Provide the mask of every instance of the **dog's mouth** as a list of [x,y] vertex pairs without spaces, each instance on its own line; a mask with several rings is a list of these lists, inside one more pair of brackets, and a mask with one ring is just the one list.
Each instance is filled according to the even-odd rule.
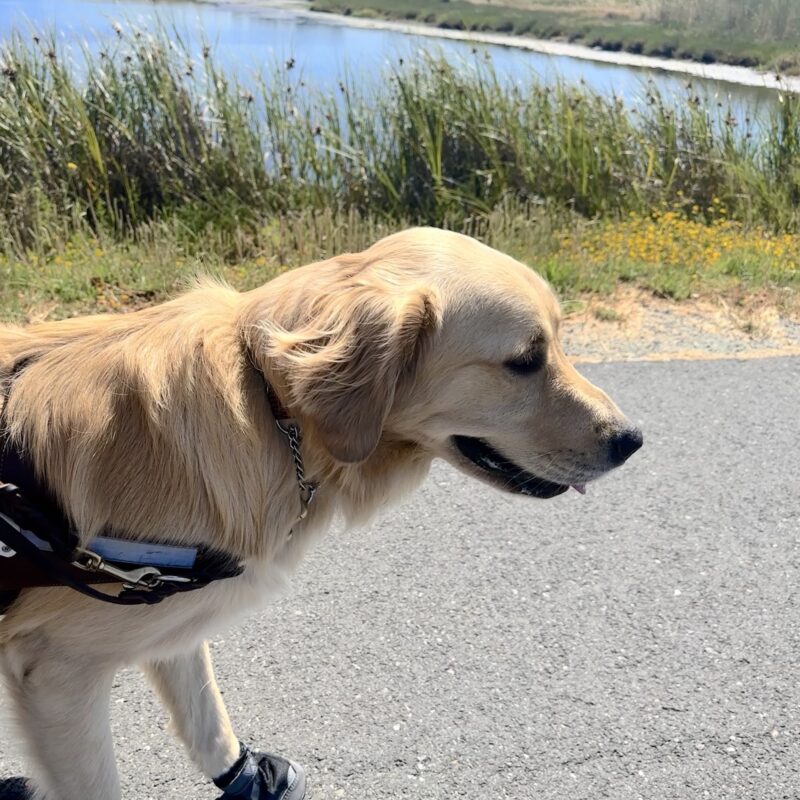
[[[481,474],[503,489],[517,494],[544,499],[554,497],[569,490],[570,485],[556,483],[537,476],[527,471],[509,459],[482,439],[468,436],[454,435],[451,440],[459,453],[479,470]],[[576,484],[573,488],[582,493],[586,492],[583,484]]]

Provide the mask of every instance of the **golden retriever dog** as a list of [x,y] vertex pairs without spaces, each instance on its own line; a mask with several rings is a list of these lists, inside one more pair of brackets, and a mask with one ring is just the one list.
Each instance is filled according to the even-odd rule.
[[[608,396],[577,373],[559,345],[560,309],[547,283],[524,265],[466,236],[434,229],[413,229],[387,237],[360,253],[343,255],[291,271],[248,293],[207,281],[172,301],[136,312],[0,328],[0,382],[6,382],[1,416],[13,441],[25,451],[84,543],[107,529],[147,541],[210,546],[234,555],[246,565],[242,574],[151,605],[113,606],[63,587],[25,589],[0,622],[0,663],[12,710],[30,760],[36,796],[48,800],[114,800],[120,796],[109,725],[109,692],[116,669],[140,663],[171,714],[173,727],[197,767],[211,779],[228,772],[240,757],[240,746],[215,681],[205,640],[278,593],[312,541],[327,529],[336,513],[357,524],[421,484],[436,457],[501,490],[546,499],[593,480],[627,460],[643,439]],[[297,421],[303,436],[300,452],[307,479],[318,487],[305,518],[291,449],[276,424],[266,386]]]

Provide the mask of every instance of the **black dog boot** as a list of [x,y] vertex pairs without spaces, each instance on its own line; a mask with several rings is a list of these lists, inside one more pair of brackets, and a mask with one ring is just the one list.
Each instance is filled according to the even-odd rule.
[[0,779],[0,800],[30,800],[33,796],[28,786],[27,780],[24,778],[17,777],[8,779]]
[[305,796],[305,775],[302,767],[292,762],[274,755],[250,751],[245,744],[241,744],[240,757],[228,771],[214,780],[215,785],[224,791],[218,800],[302,800]]

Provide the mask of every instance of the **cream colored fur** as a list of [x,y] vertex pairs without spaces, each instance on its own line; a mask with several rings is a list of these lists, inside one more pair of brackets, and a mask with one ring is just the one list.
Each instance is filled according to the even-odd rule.
[[[140,312],[0,329],[0,380],[24,359],[32,359],[16,380],[4,411],[14,438],[24,445],[85,541],[108,527],[150,540],[209,545],[234,553],[248,563],[244,575],[147,607],[108,606],[65,589],[26,590],[0,623],[0,664],[42,797],[48,800],[114,800],[120,796],[108,725],[108,694],[114,673],[121,665],[140,662],[160,693],[193,760],[211,778],[231,765],[239,748],[215,682],[205,639],[279,593],[310,542],[327,528],[336,512],[357,523],[420,484],[435,456],[486,479],[453,447],[452,434],[485,438],[525,470],[563,484],[586,482],[608,470],[607,437],[627,423],[611,401],[574,371],[558,344],[559,307],[545,283],[521,264],[466,237],[431,229],[414,229],[383,240],[367,250],[297,269],[247,294],[208,281],[171,302]],[[287,444],[275,428],[262,380],[248,360],[252,358],[303,426],[305,471],[321,486],[307,518],[298,524],[299,493]],[[513,374],[503,365],[533,342],[547,351],[547,367],[530,378]]]

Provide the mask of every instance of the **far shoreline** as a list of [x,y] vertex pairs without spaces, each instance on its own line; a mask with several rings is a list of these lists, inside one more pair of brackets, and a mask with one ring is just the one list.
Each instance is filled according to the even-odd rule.
[[621,51],[612,51],[564,42],[509,34],[442,28],[412,21],[402,22],[379,17],[363,17],[310,10],[307,0],[251,0],[244,2],[237,0],[198,0],[220,6],[230,5],[242,10],[256,11],[266,8],[288,10],[301,17],[318,22],[364,29],[385,30],[437,39],[464,41],[527,50],[547,55],[683,75],[746,87],[761,88],[800,95],[800,76],[783,76],[771,71],[760,71],[754,68],[716,63],[707,64],[695,61],[647,56]]

